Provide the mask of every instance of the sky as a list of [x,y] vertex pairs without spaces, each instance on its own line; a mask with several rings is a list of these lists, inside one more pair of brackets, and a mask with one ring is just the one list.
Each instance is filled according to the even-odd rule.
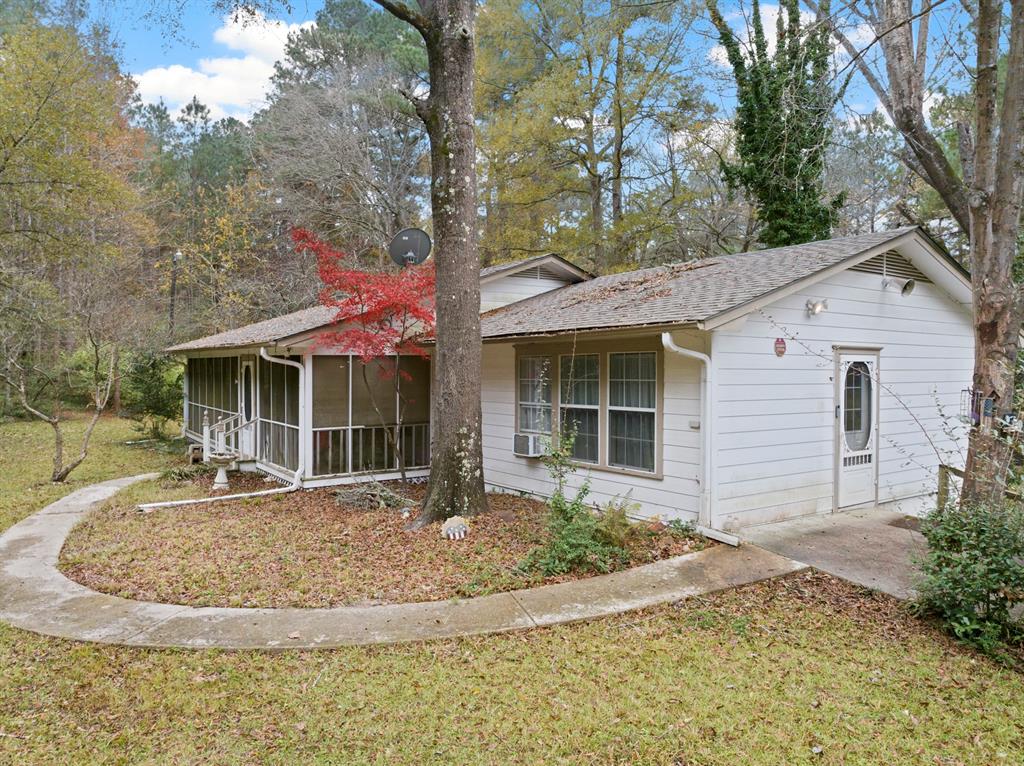
[[135,77],[142,100],[154,103],[162,99],[174,113],[194,96],[209,107],[215,120],[229,115],[245,121],[262,106],[274,63],[282,55],[289,31],[310,24],[321,4],[320,0],[292,0],[290,13],[281,9],[270,18],[248,23],[237,22],[212,10],[213,2],[188,2],[176,35],[168,35],[160,25],[148,23],[129,14],[118,15],[115,10],[101,8],[98,12],[109,25],[122,50],[123,67]]
[[[289,32],[311,23],[323,0],[292,0],[280,3],[270,18],[247,22],[235,21],[214,10],[214,0],[187,0],[176,34],[169,34],[158,24],[139,19],[140,12],[126,13],[123,4],[109,0],[93,0],[98,15],[108,23],[122,48],[124,68],[136,78],[140,95],[145,102],[164,101],[173,114],[194,96],[209,107],[215,120],[229,115],[245,121],[262,107],[275,61],[280,58]],[[699,78],[708,96],[725,117],[732,109],[734,98],[728,65],[709,23],[700,23],[692,34],[691,48],[705,64]],[[860,82],[853,82],[846,104],[859,113],[872,112],[878,105],[877,98]],[[722,2],[724,15],[743,38],[748,21],[749,1]],[[772,43],[778,5],[765,2],[762,7],[767,35]],[[848,31],[856,44],[865,44],[873,38],[869,30],[864,27]],[[839,63],[847,58],[837,47]],[[139,11],[147,6],[140,0],[136,6]]]

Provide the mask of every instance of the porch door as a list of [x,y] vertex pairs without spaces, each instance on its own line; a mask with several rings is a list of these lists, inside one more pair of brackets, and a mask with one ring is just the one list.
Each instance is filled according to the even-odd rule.
[[238,433],[238,447],[242,457],[254,457],[256,453],[256,404],[255,399],[256,393],[255,366],[253,360],[242,360],[239,378],[239,412],[241,416],[240,429]]
[[837,403],[836,410],[837,426],[836,507],[843,508],[877,502],[878,420],[878,355],[870,353],[839,353],[837,375]]

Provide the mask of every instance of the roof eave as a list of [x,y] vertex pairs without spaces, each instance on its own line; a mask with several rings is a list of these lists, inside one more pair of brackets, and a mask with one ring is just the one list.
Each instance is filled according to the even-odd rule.
[[902,243],[921,235],[921,229],[912,229],[879,244],[847,257],[834,264],[788,284],[763,293],[743,303],[698,321],[696,326],[702,330],[714,330],[739,319],[763,307],[802,290],[811,285],[835,275],[857,264],[888,251]]

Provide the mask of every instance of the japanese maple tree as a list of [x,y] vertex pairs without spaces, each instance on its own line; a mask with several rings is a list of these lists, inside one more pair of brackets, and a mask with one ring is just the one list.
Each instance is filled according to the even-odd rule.
[[[320,333],[316,345],[359,356],[362,362],[362,377],[371,401],[397,457],[401,476],[405,479],[405,460],[400,437],[404,410],[409,401],[403,394],[401,383],[411,381],[411,374],[400,365],[401,356],[429,357],[417,340],[433,335],[435,318],[435,274],[432,262],[395,271],[368,272],[349,266],[347,254],[330,246],[308,230],[298,228],[291,233],[297,251],[315,256],[322,287],[318,296],[321,304],[333,310],[337,329]],[[376,398],[376,387],[371,385],[367,371],[372,362],[379,362],[381,378],[391,382],[399,403],[395,424],[388,423]]]

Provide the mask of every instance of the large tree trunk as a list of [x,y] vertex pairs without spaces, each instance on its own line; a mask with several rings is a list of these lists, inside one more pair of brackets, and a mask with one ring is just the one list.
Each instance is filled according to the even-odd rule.
[[431,153],[431,196],[436,274],[436,343],[433,361],[433,389],[431,407],[431,472],[423,508],[413,525],[418,527],[453,516],[478,513],[486,509],[483,475],[481,435],[481,361],[479,259],[477,228],[474,117],[474,42],[475,4],[473,0],[419,0],[419,11],[393,0],[376,0],[382,7],[416,27],[426,42],[431,93],[424,100],[410,95],[429,135]]

